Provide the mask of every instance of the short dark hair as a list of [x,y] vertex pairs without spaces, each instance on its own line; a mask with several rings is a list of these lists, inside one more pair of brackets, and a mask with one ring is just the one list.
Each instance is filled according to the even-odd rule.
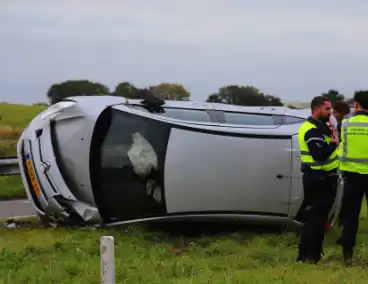
[[368,110],[368,91],[364,90],[359,90],[355,92],[354,97],[354,101],[360,104],[363,109]]
[[350,112],[350,108],[347,102],[343,101],[339,101],[335,102],[335,103],[333,107],[333,109],[339,113],[343,114],[344,115],[349,114]]
[[320,107],[324,105],[325,102],[330,102],[330,100],[325,96],[317,96],[313,98],[311,102],[311,110],[313,111],[316,107]]

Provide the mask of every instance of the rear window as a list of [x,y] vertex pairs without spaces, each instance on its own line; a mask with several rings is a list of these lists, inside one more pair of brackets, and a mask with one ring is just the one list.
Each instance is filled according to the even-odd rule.
[[[211,122],[211,119],[208,113],[204,110],[183,109],[181,108],[167,108],[163,107],[164,111],[163,113],[155,113],[155,114],[164,116],[176,119],[192,121],[205,122]],[[146,109],[140,106],[132,106],[133,108],[137,109],[148,112],[147,111]]]
[[228,112],[224,112],[225,120],[226,118],[226,123],[232,124],[251,125],[274,125],[274,121],[272,115],[253,114],[245,113]]

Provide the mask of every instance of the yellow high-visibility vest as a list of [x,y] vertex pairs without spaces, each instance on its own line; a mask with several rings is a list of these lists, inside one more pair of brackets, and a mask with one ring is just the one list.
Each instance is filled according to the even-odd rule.
[[368,174],[368,115],[357,114],[343,120],[341,127],[341,142],[339,146],[338,152],[339,166],[341,171],[352,172],[362,174]]
[[[338,168],[339,163],[337,158],[337,154],[338,150],[336,149],[325,162],[318,162],[314,160],[309,152],[309,147],[308,149],[307,141],[305,141],[305,135],[309,130],[313,128],[318,128],[312,123],[306,120],[299,129],[298,134],[299,145],[301,153],[301,163],[305,165],[310,165],[311,169],[316,170],[331,171]],[[332,138],[324,134],[324,139],[327,143],[331,143]],[[321,138],[310,138],[313,139],[323,139]]]

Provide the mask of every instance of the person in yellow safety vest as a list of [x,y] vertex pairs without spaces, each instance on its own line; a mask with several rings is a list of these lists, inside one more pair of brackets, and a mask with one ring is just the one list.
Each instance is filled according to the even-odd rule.
[[354,248],[356,244],[356,237],[359,225],[359,219],[364,193],[367,197],[368,189],[368,93],[364,92],[357,92],[354,97],[354,104],[355,114],[343,120],[341,128],[341,144],[338,151],[339,165],[340,171],[343,173],[345,184],[344,194],[342,202],[343,206],[342,223],[343,228],[341,237],[339,241],[343,250],[344,261],[348,264],[351,262]]
[[321,259],[323,252],[322,248],[324,239],[327,220],[336,196],[337,186],[337,172],[338,164],[337,155],[338,139],[333,134],[327,123],[329,121],[332,107],[329,99],[323,96],[316,96],[311,102],[312,116],[307,119],[300,127],[298,133],[298,137],[301,154],[301,166],[304,197],[302,208],[304,224],[300,235],[298,261],[305,262],[311,262],[317,264]]

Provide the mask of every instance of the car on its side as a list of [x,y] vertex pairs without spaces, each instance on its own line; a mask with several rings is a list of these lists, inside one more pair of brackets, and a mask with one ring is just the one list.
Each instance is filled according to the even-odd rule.
[[[62,222],[82,225],[95,224],[111,225],[118,223],[152,220],[238,220],[251,223],[284,224],[302,224],[303,196],[300,167],[300,157],[297,133],[300,126],[311,113],[305,110],[294,110],[283,107],[245,107],[211,103],[184,101],[167,101],[155,111],[140,100],[131,100],[113,96],[79,96],[69,98],[53,105],[35,117],[24,131],[18,141],[17,152],[22,178],[27,194],[40,221],[44,223]],[[336,214],[339,202],[335,202],[330,221]]]

